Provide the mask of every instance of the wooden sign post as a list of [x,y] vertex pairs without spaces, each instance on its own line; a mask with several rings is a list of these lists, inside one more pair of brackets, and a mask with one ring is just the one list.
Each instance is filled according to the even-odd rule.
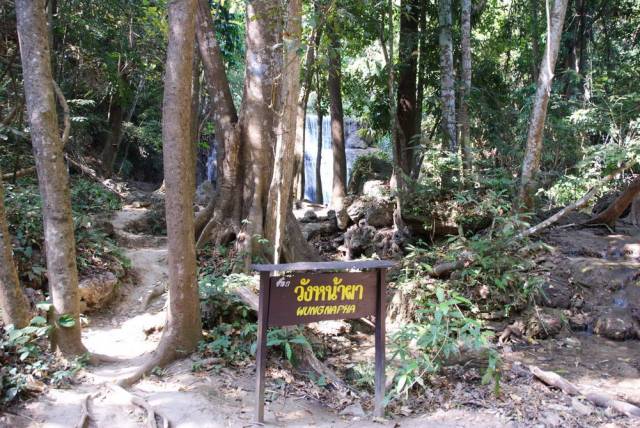
[[[260,272],[260,284],[257,348],[256,422],[264,423],[264,392],[267,346],[266,348],[267,328],[274,326],[283,326],[303,324],[325,320],[352,319],[375,315],[375,383],[374,416],[384,417],[385,365],[386,270],[396,263],[389,261],[367,260],[365,261],[301,263],[270,265],[252,265],[253,270]],[[272,276],[272,272],[287,272],[280,276]]]

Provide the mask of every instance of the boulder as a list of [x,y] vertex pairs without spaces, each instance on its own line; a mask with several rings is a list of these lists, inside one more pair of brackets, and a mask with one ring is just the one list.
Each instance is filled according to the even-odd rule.
[[612,290],[618,290],[628,285],[635,283],[640,276],[640,263],[625,261],[613,261],[591,258],[574,258],[570,260],[571,268],[571,274],[573,282],[589,288],[596,288]]
[[610,308],[601,314],[597,319],[595,323],[594,330],[595,333],[613,340],[623,340],[636,338],[640,332],[640,327],[636,321],[633,318],[630,312],[627,308],[617,308]]
[[393,224],[393,215],[394,205],[391,201],[384,199],[378,199],[367,197],[359,197],[354,199],[352,203],[348,207],[346,211],[350,219],[355,223],[359,222],[360,220],[365,219],[368,225],[375,227],[386,227]]
[[79,290],[81,305],[81,311],[94,310],[99,309],[109,302],[114,295],[116,286],[118,282],[117,276],[110,272],[106,272],[82,279],[79,283]]
[[536,303],[549,307],[566,309],[570,307],[574,293],[570,285],[565,282],[549,278],[550,279],[545,279],[540,287],[538,295],[536,297]]
[[367,224],[366,220],[362,219],[356,224],[348,228],[344,235],[344,245],[346,249],[346,255],[349,260],[359,257],[363,255],[370,256],[373,251],[373,243],[376,232],[376,229]]
[[368,180],[363,185],[362,195],[370,197],[379,199],[388,197],[390,195],[390,191],[388,185],[386,185],[384,181],[380,180]]
[[378,156],[369,154],[369,155],[360,156],[355,159],[348,184],[348,193],[353,194],[361,194],[365,183],[371,180],[378,180],[387,181],[390,179],[392,172],[392,164],[387,160],[383,159]]
[[302,234],[307,241],[317,236],[325,236],[330,235],[338,231],[337,223],[335,219],[330,220],[320,221],[317,222],[301,223]]
[[300,220],[300,222],[305,223],[314,222],[318,220],[318,216],[314,210],[312,209],[307,209]]

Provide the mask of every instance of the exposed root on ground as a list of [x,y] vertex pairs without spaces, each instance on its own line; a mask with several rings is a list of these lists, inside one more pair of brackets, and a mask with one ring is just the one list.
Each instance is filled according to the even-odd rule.
[[155,409],[144,399],[131,393],[120,386],[113,384],[109,384],[109,386],[113,391],[126,397],[130,403],[143,409],[146,413],[146,425],[150,428],[158,428],[158,419],[160,420],[162,428],[170,428],[170,422],[168,418],[160,413]]
[[82,401],[81,406],[81,414],[79,420],[75,426],[75,428],[86,428],[91,420],[90,412],[88,407],[89,401],[92,397],[91,394],[87,394]]

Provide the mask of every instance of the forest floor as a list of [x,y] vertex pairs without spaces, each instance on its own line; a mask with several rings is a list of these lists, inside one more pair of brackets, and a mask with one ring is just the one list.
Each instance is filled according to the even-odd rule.
[[[581,387],[598,390],[640,404],[640,341],[615,342],[587,333],[565,333],[545,341],[512,343],[500,349],[504,363],[500,393],[496,396],[491,385],[482,385],[480,371],[472,367],[451,367],[432,379],[426,391],[401,403],[393,402],[390,407],[395,415],[384,421],[371,421],[369,396],[365,391],[357,396],[340,396],[299,377],[275,359],[269,362],[267,390],[266,425],[294,427],[515,427],[592,426],[625,427],[637,426],[638,422],[551,389],[533,378],[522,366],[532,364],[561,374]],[[88,367],[82,371],[76,383],[67,389],[49,389],[42,395],[21,403],[0,417],[0,426],[21,427],[74,427],[80,418],[83,400],[89,394],[90,427],[145,427],[145,414],[140,408],[130,404],[127,395],[111,388],[109,384],[134,370],[157,345],[164,320],[165,293],[154,299],[148,298],[161,292],[167,278],[166,245],[164,239],[127,232],[127,225],[145,215],[147,209],[126,205],[113,219],[114,228],[127,248],[125,253],[132,263],[133,277],[110,307],[90,317],[83,331],[84,342],[91,352],[118,358],[119,362]],[[252,364],[240,370],[223,367],[216,371],[192,371],[194,365],[204,363],[197,354],[141,380],[129,391],[143,398],[170,421],[172,427],[253,427],[255,379]],[[353,328],[330,349],[328,363],[334,366],[373,359],[372,338]]]

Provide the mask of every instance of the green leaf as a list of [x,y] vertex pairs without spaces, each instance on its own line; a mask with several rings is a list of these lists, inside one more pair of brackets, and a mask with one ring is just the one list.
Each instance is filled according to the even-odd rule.
[[291,361],[292,357],[292,350],[291,345],[287,342],[285,342],[285,351],[287,360]]
[[441,288],[437,288],[436,291],[436,296],[438,300],[438,302],[443,302],[445,299],[444,290]]
[[36,316],[31,320],[30,324],[36,326],[41,326],[46,325],[47,321],[44,317],[40,316]]
[[67,328],[71,328],[75,326],[76,322],[75,317],[71,314],[62,314],[58,319],[58,324],[60,327]]

